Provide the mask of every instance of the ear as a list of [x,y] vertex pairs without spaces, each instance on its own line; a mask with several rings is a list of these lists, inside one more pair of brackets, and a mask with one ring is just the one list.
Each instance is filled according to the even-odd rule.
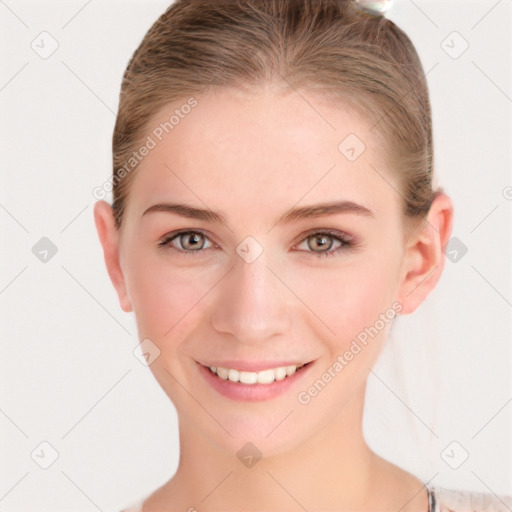
[[398,299],[403,307],[399,314],[409,314],[415,311],[433,289],[440,278],[444,267],[445,258],[444,249],[450,238],[453,225],[453,207],[451,199],[443,191],[439,191],[432,203],[427,216],[409,237],[406,246],[406,252],[404,257]]
[[96,227],[101,244],[103,248],[104,259],[108,273],[118,295],[121,307],[123,311],[128,312],[132,311],[132,306],[128,296],[125,281],[120,264],[119,257],[119,251],[120,231],[115,225],[113,209],[105,200],[97,201],[94,207],[94,218]]

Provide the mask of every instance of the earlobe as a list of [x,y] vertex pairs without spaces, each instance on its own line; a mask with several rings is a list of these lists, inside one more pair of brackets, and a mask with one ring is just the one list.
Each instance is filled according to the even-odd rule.
[[435,287],[441,276],[444,267],[445,257],[444,250],[450,238],[453,225],[453,207],[451,199],[444,192],[440,192],[433,201],[427,216],[410,238],[406,250],[398,299],[401,303],[403,308],[400,314],[409,314],[415,311]]
[[133,310],[127,292],[124,276],[120,265],[119,254],[119,247],[120,233],[115,225],[112,207],[105,201],[102,200],[95,203],[94,208],[94,217],[96,228],[103,250],[105,264],[112,283],[117,292],[121,307],[125,312],[129,312]]

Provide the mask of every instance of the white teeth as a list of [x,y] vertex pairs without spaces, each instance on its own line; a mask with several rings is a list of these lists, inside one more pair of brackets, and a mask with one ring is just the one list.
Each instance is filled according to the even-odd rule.
[[284,379],[287,375],[286,368],[282,367],[281,367],[274,369],[275,376],[275,380],[279,381]]
[[219,377],[225,380],[229,379],[228,378],[228,373],[229,373],[228,369],[220,367],[216,369],[216,372]]
[[286,369],[287,376],[290,376],[294,374],[297,368],[296,366],[290,365],[292,366],[287,366]]
[[235,369],[229,369],[228,372],[228,379],[233,382],[238,382],[239,380],[239,372]]
[[290,365],[289,366],[270,369],[257,372],[241,371],[219,367],[209,366],[208,368],[214,373],[224,380],[229,380],[233,382],[239,382],[245,384],[270,384],[275,381],[279,381],[294,374],[298,368],[300,368],[305,365],[298,366]]
[[239,377],[239,381],[244,384],[254,384],[258,382],[258,374],[254,372],[241,371]]
[[259,371],[257,375],[258,379],[258,383],[263,384],[268,384],[272,383],[275,379],[275,377],[274,370],[270,369],[269,370]]

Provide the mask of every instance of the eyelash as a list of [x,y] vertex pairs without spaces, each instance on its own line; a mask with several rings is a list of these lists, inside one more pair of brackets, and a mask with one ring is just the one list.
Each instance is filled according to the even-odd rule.
[[[326,235],[337,241],[342,242],[341,246],[333,250],[317,252],[313,251],[299,251],[302,252],[308,252],[319,258],[324,258],[336,255],[343,251],[349,250],[355,248],[355,243],[350,239],[345,237],[339,232],[326,229],[327,230],[319,230],[308,233],[306,237],[299,242],[301,243],[308,239],[318,235]],[[168,247],[187,256],[196,256],[201,253],[204,253],[204,249],[192,251],[192,250],[177,249],[169,244],[181,235],[190,234],[199,234],[207,238],[206,234],[200,231],[190,230],[184,230],[172,234],[166,237],[158,243],[158,246],[162,248]]]

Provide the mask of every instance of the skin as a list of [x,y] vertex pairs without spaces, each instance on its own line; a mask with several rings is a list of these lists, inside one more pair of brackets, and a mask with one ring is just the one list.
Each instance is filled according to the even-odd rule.
[[[428,508],[427,496],[420,479],[378,456],[367,444],[361,432],[366,380],[382,349],[393,322],[389,322],[307,405],[299,403],[297,393],[308,389],[365,328],[370,326],[398,300],[403,315],[415,311],[439,280],[445,263],[442,249],[452,233],[453,208],[450,198],[442,192],[434,201],[425,221],[406,238],[399,178],[391,169],[379,135],[366,118],[348,107],[307,91],[276,90],[269,87],[249,91],[222,89],[197,97],[198,106],[184,119],[140,163],[132,185],[121,231],[115,228],[110,204],[98,200],[94,210],[96,227],[103,248],[106,266],[123,310],[135,314],[140,340],[148,338],[162,351],[149,368],[177,409],[180,434],[180,459],[176,474],[145,501],[144,510],[263,511],[331,510],[425,512]],[[196,361],[210,362],[218,358],[314,361],[309,376],[281,396],[262,402],[236,402],[214,391],[200,374]],[[337,200],[350,200],[372,210],[373,217],[344,212],[274,226],[274,219],[290,208]],[[174,201],[223,212],[230,226],[190,219],[168,212],[141,214],[155,203]],[[307,231],[333,229],[352,236],[357,246],[320,259],[319,252],[337,249],[341,243],[328,237],[320,247]],[[203,253],[188,256],[177,250],[190,250],[190,236],[173,240],[174,249],[156,245],[167,235],[179,229],[199,230],[207,237],[195,243]],[[341,154],[337,145],[351,132],[365,142],[365,152],[352,163]],[[248,235],[255,238],[264,251],[253,263],[247,263],[235,250]],[[235,454],[250,441],[264,454],[257,464],[248,469]],[[157,114],[148,126],[158,126],[180,105],[170,105]]]

